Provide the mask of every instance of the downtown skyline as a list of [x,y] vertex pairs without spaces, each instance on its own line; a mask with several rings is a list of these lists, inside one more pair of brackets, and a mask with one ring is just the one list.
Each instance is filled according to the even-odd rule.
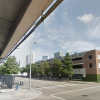
[[74,0],[72,3],[72,0],[64,0],[44,21],[26,40],[18,47],[21,49],[17,49],[10,55],[15,55],[18,61],[20,60],[20,65],[21,67],[25,66],[25,61],[26,55],[29,55],[30,53],[30,49],[31,41],[38,43],[36,45],[32,44],[32,52],[34,52],[36,57],[35,61],[42,60],[42,56],[44,56],[49,55],[51,59],[52,58],[54,57],[54,53],[59,51],[63,52],[63,54],[64,56],[66,52],[69,52],[70,56],[72,54],[74,54],[74,52],[82,52],[96,49],[99,50],[100,50],[99,40],[100,38],[100,34],[99,36],[100,31],[100,27],[99,23],[100,19],[100,14],[99,7],[100,1],[98,0],[86,0],[82,1],[78,0]]

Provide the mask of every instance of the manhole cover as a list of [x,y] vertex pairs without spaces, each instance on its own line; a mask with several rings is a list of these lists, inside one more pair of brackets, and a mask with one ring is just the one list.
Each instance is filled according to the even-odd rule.
[[12,93],[9,95],[14,95],[16,93]]
[[86,97],[89,95],[82,95],[80,96]]

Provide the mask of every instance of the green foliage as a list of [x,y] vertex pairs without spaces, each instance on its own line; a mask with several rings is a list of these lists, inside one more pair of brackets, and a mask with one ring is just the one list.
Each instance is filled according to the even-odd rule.
[[86,77],[82,77],[82,80],[85,81],[89,81],[100,82],[100,74],[86,74]]
[[[48,72],[49,70],[49,66],[47,62],[43,63],[45,64],[41,63],[37,66],[37,63],[33,64],[31,64],[31,73],[34,74],[38,74],[36,73],[43,74],[44,74]],[[23,68],[22,72],[26,72],[30,73],[30,64],[29,64],[24,68]]]
[[49,66],[48,62],[45,61],[43,65],[44,70],[44,74],[48,74],[49,70]]
[[19,70],[19,65],[16,60],[16,57],[14,56],[9,56],[7,59],[6,63],[4,63],[4,64],[0,66],[0,74],[5,74],[6,75],[13,74],[17,74]]
[[23,70],[23,72],[31,73],[30,72],[30,64],[28,64]]
[[[31,72],[32,74],[36,74],[38,69],[37,64],[36,62],[35,64],[31,64]],[[28,64],[24,69],[23,67],[21,72],[23,73],[24,72],[30,73],[30,64]]]
[[41,63],[38,65],[37,72],[40,74],[44,74],[44,70],[43,63]]
[[62,73],[62,61],[61,61],[58,59],[54,59],[54,61],[51,61],[50,65],[51,63],[51,68],[50,68],[52,73],[58,74]]
[[32,63],[31,70],[32,75],[33,74],[37,74],[38,66],[37,68],[37,63],[33,64]]
[[28,68],[27,67],[23,68],[25,67],[20,68],[20,72],[23,73],[24,72],[28,72],[27,69],[30,70],[29,69],[29,65]]
[[72,66],[73,68],[73,63],[71,57],[70,59],[69,53],[66,53],[66,55],[64,59],[64,65],[62,71],[63,69],[63,73],[68,75],[68,81],[69,79],[69,75],[73,75],[73,70]]
[[[86,74],[86,77],[83,77],[82,80],[85,81],[99,81],[99,74],[97,75],[98,74]],[[98,79],[97,78],[98,75]]]
[[22,72],[24,67],[18,69],[20,70],[18,71]]
[[5,74],[6,66],[2,65],[0,67],[0,74],[4,74],[3,75]]
[[100,74],[97,74],[97,81],[100,82]]

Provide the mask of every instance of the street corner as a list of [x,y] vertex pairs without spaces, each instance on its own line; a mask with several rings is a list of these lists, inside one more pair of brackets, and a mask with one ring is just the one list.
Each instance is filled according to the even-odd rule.
[[35,90],[35,91],[27,93],[25,96],[25,99],[34,99],[40,96],[42,93],[40,90]]

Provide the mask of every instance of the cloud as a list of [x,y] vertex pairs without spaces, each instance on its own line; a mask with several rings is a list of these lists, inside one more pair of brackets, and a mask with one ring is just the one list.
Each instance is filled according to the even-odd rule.
[[84,22],[85,23],[89,23],[93,21],[94,17],[91,13],[89,14],[85,14],[81,16],[80,15],[77,19]]
[[95,19],[94,17],[93,23],[92,21],[91,25],[89,25],[88,29],[86,31],[86,35],[88,35],[88,37],[93,38],[100,38],[100,17],[96,17]]
[[87,24],[86,28],[85,29],[85,34],[90,38],[94,38],[92,39],[97,38],[99,39],[100,37],[99,33],[100,35],[100,22],[99,24],[100,20],[100,16],[98,17],[95,16],[90,13],[91,14],[85,14],[80,17],[77,18],[77,19],[82,21]]
[[35,59],[36,61],[41,60],[42,60],[42,56],[48,56],[52,57],[53,56],[53,52],[52,54],[49,50],[42,48],[36,48],[35,47],[34,52],[36,55],[35,54]]
[[63,16],[62,15],[63,20],[66,20],[67,22],[67,18],[66,18],[68,13],[67,12],[65,9]]
[[44,28],[47,29],[48,27],[52,22],[53,21],[55,21],[55,13],[53,11],[44,21]]
[[[96,44],[95,46],[94,42],[92,42],[81,40],[77,40],[75,41],[68,41],[64,43],[64,42],[61,44],[59,44],[60,47],[68,52],[72,53],[76,51],[76,52],[80,52],[94,49],[96,48]],[[88,47],[88,48],[87,49],[87,47]]]

